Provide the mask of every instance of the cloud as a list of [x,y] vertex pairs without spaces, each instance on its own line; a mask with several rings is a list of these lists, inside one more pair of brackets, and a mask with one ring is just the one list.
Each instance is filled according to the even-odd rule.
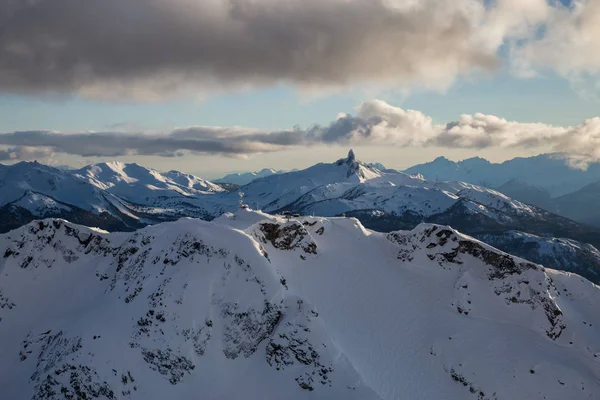
[[582,90],[581,81],[590,79],[598,81],[600,71],[600,9],[600,0],[573,0],[569,6],[564,6],[559,2],[553,7],[549,8],[543,31],[531,37],[513,50],[513,63],[519,72],[531,75],[538,71],[551,69],[568,78]]
[[538,123],[525,123],[510,121],[496,116],[483,114],[463,115],[455,121],[444,124],[435,124],[432,118],[417,110],[406,110],[391,105],[381,100],[369,100],[356,107],[356,115],[341,114],[328,125],[315,125],[306,129],[296,128],[288,130],[266,131],[241,127],[193,127],[178,129],[166,134],[121,132],[65,133],[46,131],[29,131],[0,134],[0,145],[11,146],[11,150],[0,153],[6,159],[32,158],[33,148],[46,152],[64,153],[86,157],[110,157],[140,155],[150,155],[166,157],[182,156],[188,153],[213,154],[236,157],[320,145],[356,145],[408,147],[437,147],[471,149],[498,148],[535,148],[586,156],[573,161],[578,165],[584,165],[590,158],[600,160],[600,118],[589,119],[576,126],[564,127]]
[[[255,134],[250,138],[244,129],[232,129],[235,133],[231,135],[232,130],[228,128],[203,127],[195,127],[184,130],[177,130],[165,135],[140,133],[120,132],[74,133],[61,133],[49,131],[26,131],[0,134],[0,144],[11,146],[41,147],[50,148],[57,152],[88,157],[110,157],[140,155],[153,155],[165,157],[181,156],[183,150],[200,153],[229,155],[233,156],[278,150],[280,146],[275,143],[271,143],[259,134]],[[274,132],[271,137],[285,136],[285,132],[278,133]]]
[[556,142],[567,130],[561,127],[557,127],[541,123],[527,123],[511,122],[493,115],[478,114],[472,115],[462,115],[459,120],[448,123],[444,129],[431,139],[430,143],[444,147],[459,148],[488,148],[492,147],[511,148],[535,148]]
[[459,76],[482,70],[493,70],[498,66],[497,52],[505,39],[517,33],[521,35],[546,15],[546,0],[497,0],[487,7],[481,0],[287,0],[27,0],[4,0],[0,6],[0,91],[34,95],[75,93],[94,98],[151,100],[184,94],[250,88],[283,83],[306,89],[362,85],[380,85],[384,87],[415,85],[445,89]]
[[0,161],[30,160],[37,159],[46,159],[52,156],[53,154],[52,150],[48,148],[38,147],[19,146],[13,147],[6,147],[0,146]]
[[600,2],[596,0],[571,0],[569,7],[556,0],[148,0],[3,0],[0,4],[0,92],[39,96],[78,94],[90,98],[149,101],[185,95],[205,95],[216,92],[247,89],[284,84],[309,92],[338,90],[353,87],[406,89],[415,86],[444,90],[459,77],[497,69],[505,52],[516,74],[521,77],[533,77],[541,70],[555,70],[577,83],[583,77],[597,79],[600,70]]

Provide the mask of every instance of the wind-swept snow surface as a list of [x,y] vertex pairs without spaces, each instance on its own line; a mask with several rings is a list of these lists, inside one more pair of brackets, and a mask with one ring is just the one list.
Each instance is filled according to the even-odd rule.
[[209,222],[189,219],[155,225],[133,233],[107,233],[57,220],[35,222],[0,236],[0,385],[2,399],[196,399],[596,399],[600,397],[600,288],[576,275],[550,270],[504,253],[444,226],[422,224],[413,230],[385,234],[368,231],[354,218],[303,218],[288,220],[242,209]]

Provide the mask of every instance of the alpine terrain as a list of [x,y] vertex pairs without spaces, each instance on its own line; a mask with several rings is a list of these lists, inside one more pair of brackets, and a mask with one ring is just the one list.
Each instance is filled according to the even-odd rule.
[[145,226],[186,217],[210,220],[238,209],[241,195],[245,204],[272,214],[287,212],[303,215],[356,217],[368,228],[384,232],[413,228],[423,222],[448,225],[473,236],[489,241],[502,250],[557,269],[578,273],[596,283],[600,283],[600,253],[596,249],[600,244],[600,229],[585,225],[509,197],[498,191],[459,181],[436,181],[359,161],[351,149],[348,156],[331,163],[321,163],[303,170],[274,174],[254,180],[232,192],[219,185],[188,174],[175,171],[163,173],[137,165],[114,162],[91,165],[77,170],[61,170],[35,163],[22,163],[0,167],[0,232],[5,232],[40,218],[57,217],[76,223],[112,231],[131,231]]
[[580,222],[600,226],[600,213],[595,201],[600,193],[600,163],[588,156],[576,156],[560,153],[553,153],[524,158],[517,158],[497,164],[478,157],[455,162],[443,157],[439,157],[431,162],[414,166],[404,171],[410,174],[422,174],[425,178],[444,181],[457,180],[490,187],[521,201],[535,205]]
[[379,233],[365,229],[357,219],[313,217],[286,218],[240,209],[209,222],[192,219],[163,223],[130,233],[110,233],[55,219],[36,221],[0,236],[0,389],[5,399],[390,399],[597,399],[600,392],[600,288],[577,275],[549,269],[502,252],[446,226],[420,223],[414,230]]
[[269,168],[265,168],[258,172],[254,172],[236,173],[228,174],[221,178],[214,181],[215,183],[224,184],[231,184],[241,186],[245,185],[257,179],[277,174],[283,173],[283,171],[278,171]]

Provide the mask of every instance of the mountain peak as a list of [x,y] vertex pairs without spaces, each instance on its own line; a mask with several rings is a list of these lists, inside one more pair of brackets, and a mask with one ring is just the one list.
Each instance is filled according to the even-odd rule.
[[454,163],[453,161],[443,156],[439,156],[432,161],[432,163],[442,164],[450,164]]
[[346,158],[339,159],[334,165],[341,166],[346,166],[347,168],[346,177],[349,178],[355,175],[362,181],[366,179],[369,179],[380,176],[380,171],[375,167],[364,163],[356,159],[354,151],[350,149]]
[[481,165],[483,166],[492,164],[491,163],[491,162],[484,158],[477,156],[476,157],[472,157],[464,160],[460,162],[460,164],[468,166],[476,166]]
[[357,161],[356,158],[354,151],[350,149],[346,158],[342,158],[337,161],[336,164],[341,165],[345,165],[343,164],[349,165],[353,165],[356,163],[360,163],[360,161]]
[[355,155],[352,149],[350,149],[348,153],[347,160],[348,163],[354,162],[356,158],[355,159]]

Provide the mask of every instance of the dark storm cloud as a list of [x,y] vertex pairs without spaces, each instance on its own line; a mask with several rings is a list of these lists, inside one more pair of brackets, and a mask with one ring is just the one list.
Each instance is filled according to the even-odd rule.
[[0,91],[30,94],[77,93],[92,97],[150,99],[186,92],[198,92],[276,84],[282,82],[305,87],[371,83],[400,84],[414,81],[434,86],[449,84],[457,74],[467,74],[476,68],[491,69],[496,65],[495,49],[481,44],[478,37],[485,9],[478,0],[423,0],[410,6],[404,1],[364,0],[87,0],[4,0],[0,6]]

